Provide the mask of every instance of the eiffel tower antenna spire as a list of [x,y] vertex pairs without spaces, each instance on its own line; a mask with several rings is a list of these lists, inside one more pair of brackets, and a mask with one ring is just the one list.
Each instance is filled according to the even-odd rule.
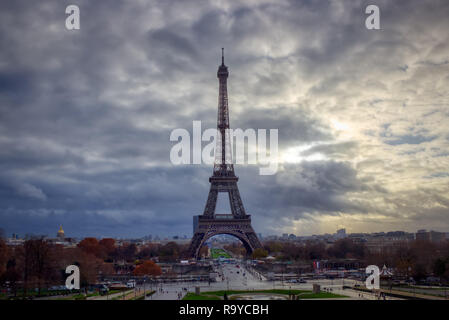
[[222,65],[224,65],[224,48],[222,48]]

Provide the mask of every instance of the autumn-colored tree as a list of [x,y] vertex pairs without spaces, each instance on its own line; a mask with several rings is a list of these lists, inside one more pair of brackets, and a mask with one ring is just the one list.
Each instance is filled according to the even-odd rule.
[[258,259],[267,257],[268,256],[268,252],[265,250],[261,248],[257,248],[253,251],[252,256],[253,259]]
[[7,262],[6,270],[0,277],[0,285],[5,285],[7,281],[9,283],[8,284],[15,296],[17,295],[17,290],[18,284],[21,279],[21,276],[16,265],[16,261],[14,257],[10,257],[12,258]]
[[309,260],[322,259],[326,257],[326,255],[325,244],[321,242],[317,243],[311,242],[307,242],[304,248],[304,258]]
[[143,260],[158,256],[159,254],[159,250],[161,245],[159,244],[150,243],[140,249],[137,255],[138,259],[143,259]]
[[449,266],[448,261],[444,260],[445,259],[438,258],[434,263],[433,271],[435,275],[441,277],[445,277],[446,269],[447,264]]
[[202,246],[199,251],[199,256],[202,257],[207,257],[209,253],[209,248],[206,246]]
[[42,238],[38,238],[32,237],[25,241],[23,245],[17,248],[15,253],[16,257],[17,270],[22,276],[24,291],[24,295],[26,296],[28,287],[30,286],[38,288],[39,294],[42,287],[46,286],[53,281],[58,275],[57,261],[56,260],[57,256],[52,254],[54,246]]
[[283,246],[282,245],[280,242],[276,241],[271,241],[266,243],[265,244],[265,249],[270,253],[274,253],[279,252],[281,251]]
[[339,258],[358,258],[360,259],[364,257],[365,253],[365,247],[361,244],[355,243],[350,239],[338,239],[333,245],[333,246],[328,249],[328,255],[332,257]]
[[38,239],[33,241],[32,272],[36,279],[38,290],[38,294],[40,294],[41,289],[44,283],[45,283],[49,280],[52,270],[51,251],[50,246],[48,242],[42,239]]
[[177,243],[173,242],[168,242],[168,243],[160,247],[159,254],[162,261],[173,261],[177,259],[179,257],[181,249],[179,245]]
[[103,248],[109,252],[113,251],[115,248],[115,239],[111,238],[104,238],[100,240],[99,243],[100,246],[105,247]]
[[104,238],[99,241],[99,244],[101,253],[100,255],[103,259],[113,260],[116,249],[115,242],[115,240],[111,238]]
[[67,264],[73,264],[79,266],[80,272],[80,283],[82,287],[95,283],[100,271],[103,264],[103,260],[98,258],[93,254],[86,251],[80,248],[75,248],[74,250],[70,250],[70,256]]
[[245,256],[246,254],[246,250],[243,246],[241,242],[234,242],[232,243],[223,247],[223,248],[234,255],[239,256]]
[[110,275],[115,274],[114,264],[112,263],[102,263],[99,268],[99,270],[102,274],[106,275]]
[[147,275],[153,276],[157,276],[162,274],[162,271],[160,267],[155,263],[151,260],[146,260],[135,268],[133,272],[134,275],[142,276]]
[[0,238],[0,276],[6,271],[6,267],[9,255],[8,247],[7,246],[4,240]]
[[101,251],[101,249],[99,243],[97,239],[92,237],[88,237],[84,239],[78,244],[78,247],[86,253],[94,255],[98,257],[100,255]]
[[117,249],[118,253],[117,258],[122,259],[126,261],[132,261],[136,260],[137,254],[137,246],[133,243],[126,243],[124,244]]

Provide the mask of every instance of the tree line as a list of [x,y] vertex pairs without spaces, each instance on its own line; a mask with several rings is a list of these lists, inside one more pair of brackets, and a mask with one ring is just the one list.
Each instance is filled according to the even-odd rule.
[[187,253],[187,246],[171,242],[164,244],[151,243],[139,247],[135,244],[126,242],[118,245],[115,239],[105,238],[100,240],[91,237],[83,239],[75,247],[65,247],[47,240],[42,237],[29,237],[20,245],[8,246],[4,240],[0,238],[0,287],[9,287],[16,296],[18,289],[25,297],[31,290],[36,290],[39,296],[42,289],[51,287],[64,285],[66,277],[65,270],[68,265],[77,265],[80,269],[80,283],[83,288],[96,282],[99,274],[125,274],[157,276],[162,274],[161,268],[154,260],[161,262],[174,262],[182,258]]
[[[365,265],[377,265],[381,267],[385,265],[396,269],[396,274],[413,277],[416,280],[421,280],[427,276],[432,275],[439,277],[445,282],[449,282],[449,241],[445,241],[438,243],[420,240],[397,242],[382,246],[375,249],[369,249],[366,243],[362,243],[356,242],[348,238],[338,240],[331,244],[315,241],[296,242],[276,241],[268,241],[264,242],[263,247],[254,251],[252,255],[252,259],[265,259],[268,255],[276,257],[276,261],[295,261],[299,262],[310,263],[315,260],[324,260],[353,259],[358,260]],[[227,251],[237,255],[245,255],[245,248],[238,241],[224,247]]]

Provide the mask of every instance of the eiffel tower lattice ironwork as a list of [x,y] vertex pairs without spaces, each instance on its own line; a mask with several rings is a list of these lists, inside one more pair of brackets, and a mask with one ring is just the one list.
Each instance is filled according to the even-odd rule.
[[[258,238],[251,225],[251,216],[246,214],[240,195],[237,184],[238,178],[235,174],[232,159],[231,139],[229,130],[229,114],[227,88],[228,69],[224,62],[223,47],[222,50],[222,63],[218,69],[217,76],[219,80],[219,94],[218,109],[217,134],[213,175],[208,179],[211,184],[209,193],[205,208],[202,215],[194,216],[194,234],[190,244],[189,251],[190,256],[198,258],[200,249],[207,240],[212,237],[219,234],[227,234],[237,237],[243,244],[248,254],[252,253],[257,248],[261,248],[262,246]],[[231,214],[215,214],[218,195],[219,192],[228,193],[230,204]]]

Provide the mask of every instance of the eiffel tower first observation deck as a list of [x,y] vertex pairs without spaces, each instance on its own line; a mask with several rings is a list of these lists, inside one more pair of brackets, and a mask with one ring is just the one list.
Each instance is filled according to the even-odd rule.
[[[222,62],[218,69],[217,76],[219,80],[219,90],[217,134],[213,175],[208,179],[211,184],[209,194],[203,214],[193,217],[194,234],[190,244],[189,251],[190,256],[198,258],[200,249],[207,240],[212,237],[219,234],[226,234],[231,235],[239,239],[243,243],[248,255],[258,248],[263,248],[251,225],[251,216],[246,214],[240,195],[237,184],[238,178],[235,174],[232,159],[231,139],[229,130],[229,114],[227,88],[227,79],[229,75],[228,69],[224,62],[224,55],[222,47]],[[215,214],[218,192],[228,193],[231,211],[231,214]]]

